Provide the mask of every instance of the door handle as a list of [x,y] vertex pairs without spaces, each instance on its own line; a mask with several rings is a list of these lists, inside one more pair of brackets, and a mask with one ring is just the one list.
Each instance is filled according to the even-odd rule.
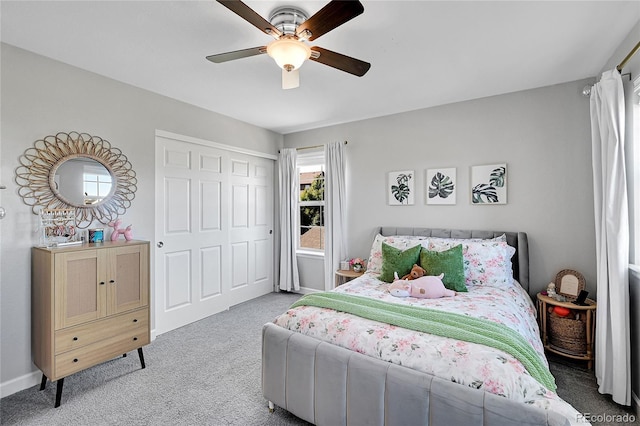
[[162,248],[164,244],[162,241],[161,241],[157,243],[157,247],[160,248]]
[[[6,210],[2,207],[0,205],[0,219],[3,219],[6,215]],[[6,186],[4,185],[0,185],[0,190],[6,189]]]

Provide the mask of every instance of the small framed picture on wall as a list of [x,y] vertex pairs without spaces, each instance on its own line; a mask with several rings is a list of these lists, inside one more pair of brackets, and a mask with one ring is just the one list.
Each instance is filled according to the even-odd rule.
[[503,163],[490,165],[474,166],[471,167],[471,203],[475,205],[498,204],[507,204],[507,165]]
[[399,171],[389,172],[387,186],[388,184],[388,205],[414,205],[414,188],[415,174],[413,170],[409,170],[407,171]]
[[456,203],[457,184],[456,177],[456,168],[439,168],[435,169],[427,169],[426,174],[426,204],[431,205],[455,205]]

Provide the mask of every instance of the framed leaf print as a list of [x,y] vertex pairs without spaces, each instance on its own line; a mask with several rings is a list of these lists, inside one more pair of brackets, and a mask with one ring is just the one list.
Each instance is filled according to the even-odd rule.
[[477,166],[471,166],[471,203],[476,205],[485,204],[507,204],[507,184],[508,180],[506,163],[489,165]]
[[438,169],[427,169],[426,176],[426,203],[430,205],[456,205],[456,199],[457,186],[456,177],[456,168],[442,168]]
[[396,171],[388,173],[388,201],[389,205],[414,205],[414,185],[415,175],[414,171]]

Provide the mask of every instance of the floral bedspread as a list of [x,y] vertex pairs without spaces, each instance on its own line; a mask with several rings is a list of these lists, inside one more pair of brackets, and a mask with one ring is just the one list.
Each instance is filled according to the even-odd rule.
[[[553,392],[547,389],[533,378],[516,358],[502,351],[482,345],[414,331],[362,318],[330,309],[307,306],[301,306],[289,310],[275,319],[274,323],[282,327],[376,358],[401,365],[467,386],[479,389],[522,402],[558,412],[574,424],[580,418],[577,411]],[[470,287],[468,293],[458,293],[454,296],[435,299],[397,298],[387,292],[389,284],[378,280],[374,274],[367,273],[333,290],[391,302],[442,310],[485,319],[508,326],[524,336],[547,365],[536,319],[536,310],[528,295],[516,281],[506,289],[484,286]]]

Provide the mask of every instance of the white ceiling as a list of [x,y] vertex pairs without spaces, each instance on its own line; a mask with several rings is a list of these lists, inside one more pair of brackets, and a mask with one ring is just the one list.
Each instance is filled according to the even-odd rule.
[[[596,76],[640,18],[640,2],[590,1],[495,1],[363,1],[364,13],[311,43],[325,48],[370,62],[372,66],[368,74],[360,78],[314,62],[305,63],[300,70],[301,88],[282,91],[280,70],[266,54],[217,65],[204,59],[206,55],[265,45],[272,39],[215,1],[4,1],[0,3],[2,41],[69,64],[283,134],[324,126],[592,77]],[[265,18],[276,6],[295,5],[312,15],[328,1],[246,0],[246,4]]]

